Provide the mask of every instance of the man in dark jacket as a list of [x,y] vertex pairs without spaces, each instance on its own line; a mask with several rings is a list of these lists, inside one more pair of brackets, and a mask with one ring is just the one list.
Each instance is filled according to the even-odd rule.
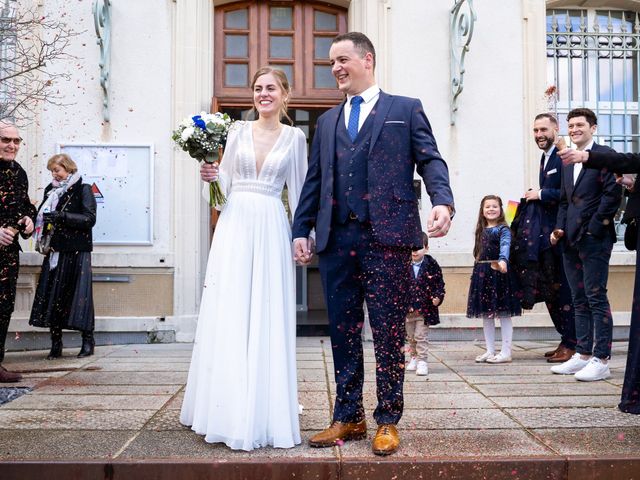
[[[594,169],[583,169],[580,163],[575,165],[571,164],[563,166],[560,205],[555,229],[550,238],[552,244],[556,244],[561,238],[564,243],[564,267],[571,288],[574,306],[577,342],[576,353],[571,359],[550,369],[557,374],[573,374],[579,381],[596,381],[610,377],[608,362],[611,352],[613,321],[607,293],[608,268],[613,244],[616,240],[614,216],[620,206],[622,189],[611,172]],[[584,108],[571,110],[567,117],[569,133],[578,150],[596,152],[612,152],[610,148],[593,142],[593,136],[597,128],[597,117],[591,110]]]
[[5,122],[0,122],[0,383],[16,382],[21,380],[21,375],[6,370],[1,364],[4,358],[4,347],[9,324],[14,309],[19,265],[19,256],[18,231],[25,239],[32,233],[34,226],[33,219],[36,213],[36,209],[31,203],[28,196],[28,179],[25,171],[15,160],[22,141],[15,126]]
[[538,284],[539,291],[549,293],[543,296],[550,316],[556,329],[562,338],[556,349],[545,353],[548,363],[562,363],[570,359],[575,352],[576,344],[574,309],[569,286],[563,266],[561,246],[551,246],[549,237],[555,226],[560,201],[561,191],[562,161],[558,158],[555,143],[558,133],[558,123],[556,118],[547,112],[535,116],[533,131],[535,141],[539,149],[543,151],[540,162],[539,189],[530,189],[524,193],[524,198],[528,204],[534,202],[539,218],[539,241],[530,244],[529,249],[536,248],[535,256],[541,271],[539,279],[545,281],[545,259],[551,260],[553,271],[551,289]]

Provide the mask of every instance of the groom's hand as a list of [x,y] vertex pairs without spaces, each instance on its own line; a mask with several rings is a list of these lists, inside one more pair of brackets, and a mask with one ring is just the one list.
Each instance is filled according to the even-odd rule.
[[427,225],[427,233],[429,237],[443,237],[448,233],[451,223],[450,207],[446,205],[437,205],[432,208]]
[[300,265],[306,265],[310,264],[313,254],[312,250],[313,248],[313,240],[310,238],[298,238],[294,240],[294,260]]

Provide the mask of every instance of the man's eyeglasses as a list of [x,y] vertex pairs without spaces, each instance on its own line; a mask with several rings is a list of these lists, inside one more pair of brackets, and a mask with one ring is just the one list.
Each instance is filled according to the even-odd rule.
[[8,137],[0,136],[0,143],[5,144],[9,144],[13,142],[13,144],[17,146],[20,145],[23,139],[18,137],[17,138],[13,137]]

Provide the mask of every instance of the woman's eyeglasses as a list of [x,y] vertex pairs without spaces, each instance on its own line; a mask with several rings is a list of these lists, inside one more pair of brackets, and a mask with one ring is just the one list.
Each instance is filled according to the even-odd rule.
[[0,136],[0,143],[4,144],[8,144],[12,143],[17,146],[20,145],[23,139],[18,137],[8,137]]

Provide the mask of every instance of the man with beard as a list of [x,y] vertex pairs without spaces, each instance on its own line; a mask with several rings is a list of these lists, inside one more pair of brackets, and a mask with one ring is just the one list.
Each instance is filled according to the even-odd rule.
[[33,219],[36,214],[36,209],[31,203],[28,196],[28,179],[25,171],[15,160],[22,141],[16,126],[9,123],[0,121],[0,383],[17,382],[22,378],[20,374],[7,371],[1,364],[4,358],[4,347],[9,324],[14,309],[19,265],[19,256],[18,231],[25,239],[33,232],[34,226]]
[[548,363],[561,363],[569,360],[575,352],[576,344],[575,321],[573,304],[570,290],[563,266],[561,245],[550,246],[549,237],[555,225],[559,207],[562,170],[562,163],[557,154],[555,143],[558,136],[558,120],[550,113],[541,113],[534,118],[533,135],[539,149],[543,151],[540,161],[539,188],[526,191],[523,196],[527,203],[534,202],[539,209],[541,233],[540,241],[536,243],[538,263],[543,264],[542,256],[547,255],[553,265],[553,276],[551,289],[545,289],[552,293],[546,296],[545,301],[549,314],[557,331],[562,339],[556,349],[545,353]]

